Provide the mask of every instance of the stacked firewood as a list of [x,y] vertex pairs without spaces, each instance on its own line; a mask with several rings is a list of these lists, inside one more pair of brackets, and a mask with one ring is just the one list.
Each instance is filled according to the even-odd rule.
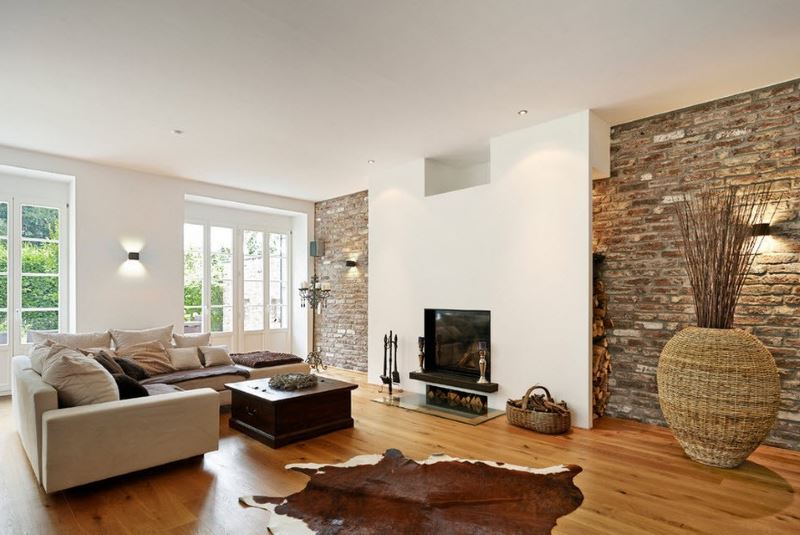
[[608,380],[611,366],[606,335],[606,329],[612,327],[611,321],[607,315],[607,296],[604,282],[599,278],[599,265],[603,260],[603,255],[595,254],[594,259],[593,294],[593,312],[592,335],[593,339],[592,356],[592,374],[593,386],[592,390],[593,406],[593,418],[600,418],[605,412],[609,396],[609,389]]

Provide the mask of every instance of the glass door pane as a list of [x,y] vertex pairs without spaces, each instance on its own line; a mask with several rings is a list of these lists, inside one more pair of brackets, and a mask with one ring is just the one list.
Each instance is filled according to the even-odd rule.
[[244,329],[248,331],[264,330],[264,232],[244,230],[243,235],[243,295]]
[[203,291],[204,269],[204,229],[203,225],[185,223],[184,228],[184,333],[198,333],[203,331]]
[[7,202],[0,202],[0,345],[7,346],[9,342],[8,331],[8,281],[9,265],[8,216],[9,206]]
[[20,251],[20,312],[19,339],[22,344],[32,343],[31,331],[59,333],[60,291],[61,272],[59,231],[60,227],[60,212],[58,208],[28,205],[21,205]]
[[233,328],[233,229],[222,227],[210,227],[210,321],[210,332],[232,332]]
[[284,329],[288,327],[288,285],[289,281],[288,264],[288,238],[287,234],[269,233],[269,264],[270,268],[269,297],[269,324],[271,329]]

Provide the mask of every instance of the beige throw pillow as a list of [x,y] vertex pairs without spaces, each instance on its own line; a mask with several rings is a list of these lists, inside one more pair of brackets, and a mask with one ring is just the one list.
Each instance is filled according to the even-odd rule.
[[115,354],[120,357],[130,358],[140,365],[149,375],[156,375],[170,373],[176,371],[172,364],[164,346],[160,341],[152,341],[151,342],[141,343],[116,349]]
[[56,344],[60,344],[73,349],[88,347],[110,347],[111,343],[111,334],[107,331],[105,332],[67,333],[46,333],[30,332],[32,340],[35,344],[40,344],[49,340]]
[[186,370],[199,369],[203,367],[198,354],[198,348],[194,347],[179,347],[166,349],[173,367],[177,370]]
[[123,349],[135,345],[156,341],[160,342],[165,348],[170,346],[172,337],[173,325],[166,325],[168,326],[142,330],[126,330],[112,329],[109,331],[112,338],[117,349]]
[[80,355],[62,353],[59,357],[46,368],[42,377],[43,381],[56,389],[58,393],[59,404],[63,407],[78,406],[120,400],[119,392],[114,379],[102,366],[92,358]]
[[201,353],[203,356],[203,360],[205,367],[232,365],[234,364],[228,353],[226,346],[204,346],[199,348]]
[[173,334],[173,339],[176,347],[180,348],[208,346],[210,343],[211,332],[207,333],[189,334],[182,335],[177,333]]
[[42,376],[50,365],[63,355],[80,356],[84,356],[82,353],[75,349],[50,342],[50,346],[44,345],[35,347],[34,351],[31,355],[31,368]]

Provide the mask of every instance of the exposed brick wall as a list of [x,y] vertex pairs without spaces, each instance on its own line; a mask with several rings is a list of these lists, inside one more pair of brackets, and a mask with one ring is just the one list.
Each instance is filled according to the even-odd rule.
[[[314,260],[316,272],[322,281],[331,283],[332,291],[327,306],[316,318],[315,329],[316,343],[322,350],[324,362],[333,366],[362,371],[367,371],[368,257],[368,197],[366,191],[315,203],[315,239],[322,242],[325,247],[325,255]],[[357,267],[345,267],[345,260],[356,260]]]
[[607,414],[664,425],[657,398],[656,375],[657,360],[664,345],[679,329],[694,323],[694,308],[679,246],[679,236],[670,205],[674,194],[695,190],[703,185],[744,184],[773,179],[775,188],[785,190],[784,200],[776,216],[773,234],[762,248],[737,308],[736,326],[751,330],[771,351],[781,372],[782,400],[778,421],[768,439],[769,444],[800,450],[800,217],[800,81],[789,82],[613,127],[611,134],[611,177],[594,183],[594,246],[607,255],[601,272],[608,292],[608,315],[615,324],[608,337],[613,371],[610,382],[612,391]]

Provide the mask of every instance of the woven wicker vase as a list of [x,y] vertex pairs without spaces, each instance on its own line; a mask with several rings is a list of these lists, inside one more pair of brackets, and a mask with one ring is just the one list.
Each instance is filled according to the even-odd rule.
[[657,377],[660,406],[671,429],[688,456],[697,462],[718,467],[735,467],[742,463],[762,441],[773,426],[778,409],[780,388],[778,369],[768,349],[755,337],[739,329],[717,329],[689,327],[676,334],[664,347],[658,365]]

